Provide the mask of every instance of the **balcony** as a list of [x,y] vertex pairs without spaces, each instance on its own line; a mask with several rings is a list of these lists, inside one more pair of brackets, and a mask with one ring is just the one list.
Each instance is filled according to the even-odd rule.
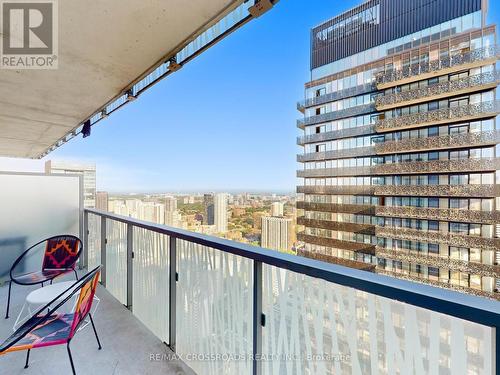
[[494,198],[500,196],[500,185],[490,184],[492,185],[427,185],[423,186],[407,185],[390,185],[374,186],[374,194],[381,196],[436,196],[445,197],[449,196],[477,198],[486,197]]
[[363,224],[344,222],[340,222],[328,220],[323,220],[309,219],[303,216],[297,217],[297,224],[309,227],[326,229],[338,231],[343,231],[357,233],[375,235],[375,229],[374,225],[367,224]]
[[394,153],[433,150],[448,149],[466,147],[476,147],[494,145],[500,142],[500,130],[491,130],[491,131],[446,135],[424,138],[406,139],[395,141],[382,142],[375,145],[375,150],[377,155],[389,154]]
[[472,248],[479,248],[485,250],[489,250],[496,251],[500,246],[500,238],[487,238],[476,236],[472,236],[461,234],[438,231],[424,231],[415,229],[403,228],[393,228],[377,226],[375,231],[377,237],[382,237],[406,240],[421,241],[433,243],[443,243],[452,246]]
[[402,69],[387,71],[389,72],[381,72],[376,75],[376,84],[378,89],[382,90],[393,86],[400,85],[441,75],[445,75],[454,72],[495,63],[500,56],[500,46],[493,45],[464,52],[451,57],[439,60],[435,60],[425,63],[414,64]]
[[496,210],[492,211],[483,211],[463,209],[430,208],[420,207],[400,207],[378,206],[374,209],[377,216],[392,217],[405,217],[418,219],[439,220],[445,221],[468,222],[490,224],[495,224],[500,222],[500,211]]
[[339,150],[335,150],[322,152],[313,152],[302,154],[297,155],[297,161],[300,162],[320,160],[336,159],[352,157],[361,156],[366,156],[375,155],[376,150],[374,146],[365,146],[361,147]]
[[500,274],[500,266],[496,265],[491,265],[466,261],[445,257],[421,254],[415,251],[403,250],[404,249],[392,250],[377,246],[376,251],[377,256],[382,258],[408,262],[414,264],[418,264],[441,268],[488,277],[498,277]]
[[370,215],[375,215],[375,206],[371,205],[351,204],[324,203],[298,201],[296,204],[297,209],[303,209],[307,211],[333,212],[346,213],[350,213]]
[[335,194],[372,195],[376,190],[374,186],[370,186],[366,185],[361,186],[351,185],[341,186],[297,186],[297,193],[316,194]]
[[349,176],[355,176],[368,175],[372,172],[372,167],[366,166],[362,166],[360,167],[355,167],[333,168],[309,169],[305,170],[303,169],[297,171],[297,177],[326,177]]
[[319,142],[338,139],[363,135],[367,135],[371,134],[375,132],[375,127],[372,125],[366,125],[364,126],[354,127],[346,129],[320,133],[313,134],[301,136],[297,138],[297,145],[303,145],[307,143]]
[[303,249],[297,249],[297,255],[326,262],[344,266],[356,269],[373,272],[375,269],[375,265],[359,261],[346,259],[337,257],[319,252],[307,251]]
[[335,168],[324,168],[300,170],[297,171],[297,177],[305,178],[310,177],[327,177],[350,176],[375,175],[410,174],[433,173],[463,172],[486,171],[495,171],[500,169],[500,158],[484,158],[480,159],[468,159],[446,160],[422,161],[381,164],[374,166],[345,167]]
[[297,109],[302,112],[304,112],[305,108],[323,104],[348,97],[360,95],[374,91],[376,86],[371,83],[366,84],[360,85],[346,89],[335,91],[330,93],[315,97],[303,100],[297,103]]
[[358,242],[350,241],[346,241],[332,238],[322,237],[312,235],[308,235],[303,232],[299,232],[297,235],[297,239],[308,243],[313,244],[352,251],[353,252],[366,254],[375,255],[375,245],[367,244]]
[[495,116],[500,113],[500,99],[492,101],[465,105],[452,108],[445,108],[418,113],[404,115],[396,117],[376,120],[375,126],[376,132],[385,132],[397,130],[401,130],[448,123],[460,121],[469,121],[487,117]]
[[340,110],[329,112],[323,114],[305,117],[306,118],[297,120],[297,127],[301,129],[305,129],[305,126],[317,124],[325,122],[337,120],[343,118],[357,116],[367,114],[373,112],[375,109],[374,104],[365,104]]
[[500,168],[500,158],[481,158],[479,159],[467,159],[445,160],[421,161],[382,164],[370,167],[371,174],[378,175],[407,174],[432,173],[464,172],[485,171],[494,171]]
[[[81,185],[79,176],[3,175],[0,182],[9,190],[1,196],[3,241],[9,233],[26,233],[30,227],[35,236],[47,231],[67,230],[77,234],[83,223],[84,253],[80,266],[84,268],[102,264],[101,284],[97,291],[101,301],[94,318],[104,349],[97,351],[91,331],[81,331],[73,341],[75,362],[80,375],[118,373],[127,375],[141,373],[227,375],[274,374],[294,374],[293,365],[312,373],[322,368],[321,373],[376,371],[392,365],[400,369],[409,367],[403,359],[394,361],[396,351],[412,357],[411,369],[420,374],[423,368],[443,366],[440,358],[467,353],[469,336],[484,348],[494,348],[498,337],[500,303],[494,301],[302,257],[291,255],[94,210],[80,210]],[[30,369],[22,370],[25,353],[11,353],[0,357],[0,368],[6,373],[68,373],[70,368],[67,358],[57,347],[32,351]],[[471,370],[479,366],[485,374],[494,374],[498,357],[493,349],[465,356],[459,366]],[[375,254],[374,245],[318,238],[325,246],[344,247],[353,252]],[[14,289],[13,314],[17,313],[28,290]],[[0,332],[5,336],[11,332],[13,320],[0,319]],[[439,339],[441,332],[449,332],[449,343],[433,349],[432,342]],[[352,331],[366,330],[368,336],[352,340]],[[353,319],[349,312],[359,308],[368,312]],[[446,361],[444,367],[454,374],[456,361]],[[0,305],[5,306],[6,286],[0,288]],[[26,220],[11,220],[14,214],[26,213]],[[427,337],[420,336],[416,327],[426,327]],[[26,183],[21,200],[18,186],[22,180]],[[315,241],[315,237],[299,234],[300,240]],[[58,191],[48,188],[55,183],[62,188]],[[34,211],[27,210],[34,202],[39,202]],[[41,220],[49,213],[53,216],[51,221]],[[382,337],[374,343],[368,337]],[[8,252],[2,250],[3,264]],[[300,332],[310,332],[307,340]],[[293,337],[302,337],[298,345]],[[322,360],[326,354],[334,359]],[[373,265],[365,264],[366,269],[373,269]],[[358,354],[361,347],[365,355]]]
[[430,85],[424,88],[420,88],[403,92],[400,92],[378,96],[376,99],[376,107],[378,111],[381,111],[401,106],[408,106],[418,104],[423,102],[436,100],[450,96],[456,96],[483,90],[494,88],[500,83],[500,71],[493,71],[467,77],[453,81],[448,81]]
[[[380,267],[376,267],[376,271],[378,274],[385,275],[422,284],[425,284],[437,287],[442,288],[450,289],[455,291],[462,292],[470,294],[477,296],[488,298],[495,299],[497,298],[495,294],[489,292],[463,286],[442,281],[431,279],[424,279],[419,275],[415,273],[410,273],[407,271],[396,271],[386,270]],[[472,360],[473,362],[477,363],[477,360]]]

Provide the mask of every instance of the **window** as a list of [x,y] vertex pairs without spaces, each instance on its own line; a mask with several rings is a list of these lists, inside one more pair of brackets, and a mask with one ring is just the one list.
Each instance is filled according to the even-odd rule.
[[429,220],[428,223],[428,230],[431,231],[438,231],[439,229],[439,222],[434,220]]
[[434,136],[438,136],[439,134],[439,128],[436,126],[428,128],[428,136],[430,137]]
[[433,254],[435,255],[439,254],[439,245],[437,244],[429,243],[428,246],[428,250],[429,254]]
[[433,208],[439,208],[439,198],[428,198],[428,207]]
[[438,279],[439,277],[439,268],[433,267],[428,267],[428,273],[430,278],[433,278]]

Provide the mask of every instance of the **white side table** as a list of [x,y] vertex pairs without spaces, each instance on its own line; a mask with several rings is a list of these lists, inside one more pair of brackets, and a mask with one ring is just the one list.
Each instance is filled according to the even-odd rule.
[[[14,324],[13,328],[14,332],[18,327],[32,316],[34,311],[42,306],[47,304],[73,285],[77,281],[65,281],[48,285],[33,291],[28,294],[21,310]],[[94,299],[97,303],[93,309],[94,314],[100,301],[94,294]],[[72,290],[70,290],[58,299],[62,300],[70,294]],[[76,298],[70,311],[73,311],[76,306],[77,298]],[[27,314],[23,319],[22,316],[25,309],[27,309]],[[87,322],[79,328],[83,328],[89,323]],[[73,297],[77,297],[80,294],[76,293]]]

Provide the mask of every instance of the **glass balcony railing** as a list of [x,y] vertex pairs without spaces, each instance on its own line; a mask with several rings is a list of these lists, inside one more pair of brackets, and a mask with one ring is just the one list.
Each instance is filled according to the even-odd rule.
[[382,164],[370,166],[364,166],[329,168],[303,169],[297,171],[297,177],[303,178],[314,177],[334,177],[345,176],[378,175],[408,174],[419,173],[435,173],[458,172],[483,171],[493,171],[500,170],[500,158],[478,158],[476,159],[463,159],[443,160],[419,161],[392,163]]
[[302,111],[308,107],[319,105],[333,101],[348,97],[360,95],[371,92],[375,90],[375,85],[371,83],[364,84],[336,91],[326,94],[311,98],[306,99],[297,103],[297,110]]
[[324,122],[337,120],[343,118],[357,116],[367,114],[373,112],[375,108],[373,103],[368,104],[364,104],[330,112],[318,115],[308,116],[303,119],[297,120],[297,127],[302,129],[307,125],[311,125]]
[[489,46],[468,51],[449,57],[438,60],[434,60],[427,62],[413,64],[400,69],[391,70],[386,72],[381,72],[376,75],[376,83],[379,88],[383,88],[387,84],[394,83],[414,77],[418,80],[418,76],[428,73],[436,72],[442,70],[454,68],[460,69],[467,65],[478,63],[491,60],[493,61],[500,57],[500,47],[496,45]]
[[[435,373],[439,369],[451,373],[476,370],[486,374],[494,374],[498,356],[495,350],[500,324],[499,302],[389,277],[260,248],[94,210],[85,210],[86,240],[85,258],[89,265],[100,261],[103,265],[102,284],[160,339],[197,373],[206,375],[233,374],[296,374],[298,370],[319,374],[384,372],[390,367],[396,372]],[[356,337],[352,332],[365,332]]]
[[431,124],[438,124],[456,121],[497,115],[500,111],[500,100],[490,101],[465,105],[449,108],[443,108],[429,111],[403,115],[396,117],[381,119],[376,120],[375,127],[377,132],[383,132],[401,129],[404,129]]
[[480,90],[486,87],[495,87],[500,81],[500,71],[493,71],[467,77],[452,81],[443,82],[412,90],[377,96],[376,101],[376,109],[381,110],[397,106],[408,105],[417,103],[449,95],[458,95],[475,90]]

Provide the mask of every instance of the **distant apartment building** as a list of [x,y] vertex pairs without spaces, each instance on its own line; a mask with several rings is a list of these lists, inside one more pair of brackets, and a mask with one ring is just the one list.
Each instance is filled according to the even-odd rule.
[[217,233],[223,233],[227,232],[228,218],[228,194],[224,193],[218,193],[214,195],[213,199],[214,205],[213,203],[214,209],[214,221],[215,229]]
[[203,200],[204,212],[203,224],[206,225],[213,225],[214,223],[214,199],[213,194],[204,194]]
[[181,218],[180,214],[177,209],[177,199],[174,197],[166,197],[165,200],[165,215],[164,224],[169,226],[178,227],[180,224]]
[[96,208],[96,168],[95,164],[89,164],[69,162],[61,161],[49,160],[45,162],[45,174],[77,174],[83,176],[83,190],[84,208]]
[[153,202],[141,202],[138,211],[138,218],[142,220],[149,221],[159,224],[165,224],[165,208],[164,204]]
[[292,246],[292,219],[281,217],[263,216],[261,219],[262,224],[261,235],[261,247],[282,251],[289,251]]
[[99,192],[96,192],[96,209],[106,211],[110,210],[109,209],[109,197],[108,192],[101,191],[97,191]]
[[304,212],[297,222],[306,228],[297,237],[305,246],[299,251],[301,255],[484,296],[499,298],[500,242],[495,226],[500,222],[500,103],[496,94],[500,73],[496,68],[500,50],[496,43],[496,25],[486,25],[487,0],[370,0],[311,29],[311,80],[305,84],[305,100],[297,104],[304,116],[297,124],[302,133],[298,140],[304,151],[297,156],[302,166],[297,175],[304,180],[297,189],[303,199],[296,204]]
[[284,214],[284,204],[281,202],[273,202],[271,205],[271,216],[283,216]]

